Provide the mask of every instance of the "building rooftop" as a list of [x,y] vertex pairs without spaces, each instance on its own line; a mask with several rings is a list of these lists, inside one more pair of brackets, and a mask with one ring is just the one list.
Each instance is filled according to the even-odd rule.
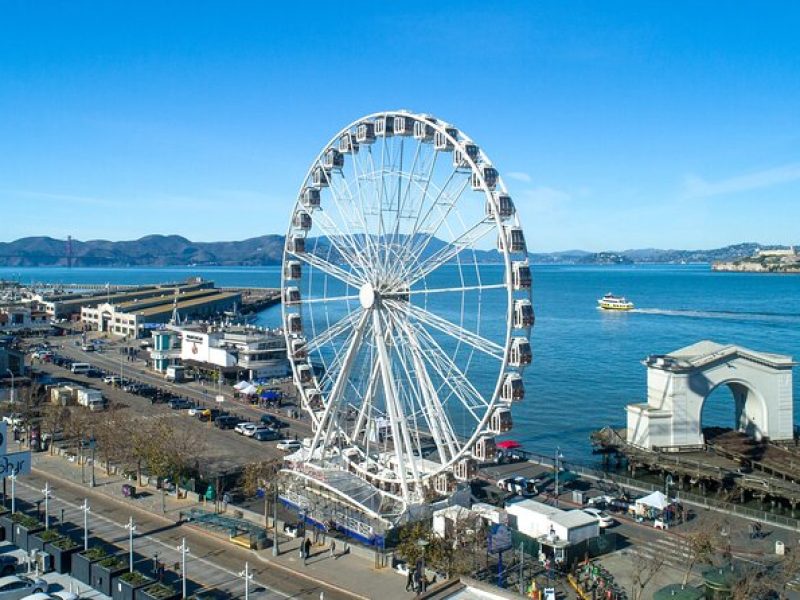
[[[219,292],[213,294],[178,302],[177,307],[178,312],[190,308],[224,300],[239,296],[241,294],[230,292]],[[171,313],[175,308],[174,297],[168,297],[164,303],[137,311],[128,311],[146,317],[167,313]]]
[[751,350],[734,344],[722,344],[708,340],[703,340],[664,355],[652,355],[647,357],[643,363],[647,366],[658,367],[669,370],[682,370],[696,368],[733,355],[737,355],[757,362],[761,362],[774,367],[791,367],[795,364],[791,356]]

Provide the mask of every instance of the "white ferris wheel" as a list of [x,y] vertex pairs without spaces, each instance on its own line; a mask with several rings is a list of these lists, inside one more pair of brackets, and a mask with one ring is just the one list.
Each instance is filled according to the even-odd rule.
[[444,492],[456,480],[474,478],[477,462],[494,457],[494,436],[511,430],[511,404],[525,396],[521,372],[532,359],[529,336],[534,320],[525,240],[515,208],[496,167],[472,139],[452,125],[428,115],[391,110],[363,117],[340,130],[315,158],[300,189],[286,237],[282,275],[284,327],[294,379],[303,408],[310,414],[314,431],[312,446],[301,451],[298,465],[303,473],[319,473],[316,480],[333,481],[337,472],[350,479],[338,487],[350,496],[362,494],[357,479],[406,506],[422,501],[428,486]]

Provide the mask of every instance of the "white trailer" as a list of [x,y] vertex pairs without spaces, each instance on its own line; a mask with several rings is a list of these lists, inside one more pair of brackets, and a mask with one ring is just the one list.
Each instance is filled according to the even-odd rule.
[[87,389],[79,389],[76,393],[78,404],[87,408],[91,411],[101,411],[105,409],[106,401],[102,394],[99,390]]

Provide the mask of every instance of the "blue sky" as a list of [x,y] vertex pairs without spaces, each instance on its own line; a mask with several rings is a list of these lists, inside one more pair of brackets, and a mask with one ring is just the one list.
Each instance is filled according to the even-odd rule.
[[334,132],[360,115],[392,107],[431,113],[463,127],[490,154],[513,193],[531,250],[598,249],[645,247],[709,248],[735,242],[800,243],[800,6],[791,2],[548,2],[340,2],[330,3],[202,2],[7,2],[0,3],[0,241],[36,234],[83,239],[130,239],[153,233],[177,233],[199,241],[234,239],[284,231],[292,202],[310,161]]

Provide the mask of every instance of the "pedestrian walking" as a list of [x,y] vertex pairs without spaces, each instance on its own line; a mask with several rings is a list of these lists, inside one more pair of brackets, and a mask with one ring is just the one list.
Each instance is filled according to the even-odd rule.
[[406,584],[405,591],[414,591],[414,581],[415,569],[411,568],[408,571]]
[[334,539],[332,539],[330,545],[330,557],[336,559],[335,551],[336,547],[336,544]]
[[305,559],[308,559],[310,556],[310,549],[312,544],[310,538],[306,538],[304,544],[303,543]]

